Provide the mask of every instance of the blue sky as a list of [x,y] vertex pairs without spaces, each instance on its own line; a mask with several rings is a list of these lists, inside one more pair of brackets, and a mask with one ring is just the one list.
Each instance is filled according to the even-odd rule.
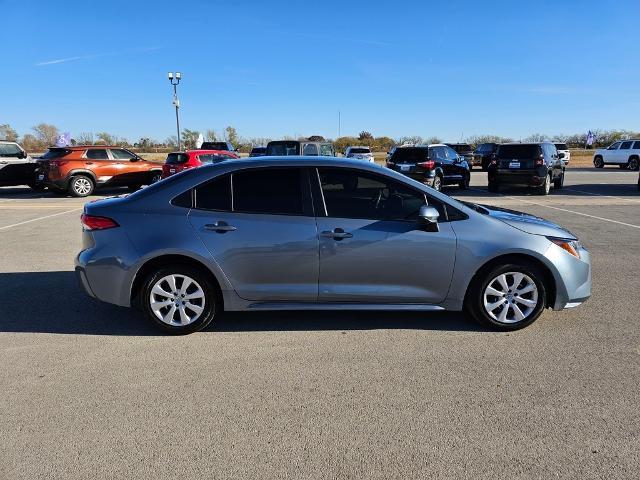
[[166,71],[180,70],[184,76],[179,88],[182,127],[203,131],[233,125],[243,137],[280,137],[286,135],[337,135],[337,111],[341,111],[343,135],[367,130],[378,136],[435,135],[450,141],[476,134],[497,134],[518,138],[533,133],[572,133],[595,129],[640,129],[637,112],[640,108],[639,1],[393,1],[191,1],[56,1],[0,0],[3,69],[0,78],[0,123],[9,123],[22,134],[39,122],[52,123],[74,135],[88,131],[107,131],[134,141],[143,135],[162,140],[176,131]]

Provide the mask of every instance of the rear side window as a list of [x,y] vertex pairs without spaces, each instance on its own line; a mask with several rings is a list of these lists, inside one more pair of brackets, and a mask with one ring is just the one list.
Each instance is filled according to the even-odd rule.
[[122,149],[111,149],[111,152],[114,158],[118,160],[130,160],[137,157],[134,154],[126,150]]
[[303,215],[304,210],[302,170],[297,168],[279,168],[275,169],[254,169],[233,173],[232,179],[233,183],[233,211],[246,213],[267,214]]
[[497,153],[497,157],[501,159],[530,159],[538,157],[540,154],[540,145],[530,145],[524,144],[522,145],[501,145],[498,149]]
[[620,147],[621,150],[625,150],[630,149],[633,142],[629,141],[625,141],[624,143],[623,141]]
[[86,158],[90,159],[101,160],[105,160],[109,158],[106,149],[90,149],[86,151]]
[[216,178],[195,188],[195,208],[208,210],[227,211],[231,211],[231,175],[225,175]]
[[167,156],[166,163],[167,164],[181,164],[186,163],[188,159],[188,155],[183,153],[171,153]]
[[317,156],[318,154],[318,150],[317,145],[313,144],[305,144],[303,150],[303,155],[308,156]]

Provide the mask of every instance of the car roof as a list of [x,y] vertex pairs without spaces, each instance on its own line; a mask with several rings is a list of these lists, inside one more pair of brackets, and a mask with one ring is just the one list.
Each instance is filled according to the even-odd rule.
[[506,145],[531,145],[554,144],[554,142],[546,141],[542,141],[544,142],[509,142],[500,144],[501,146]]
[[176,154],[195,153],[234,153],[226,150],[214,149],[191,149],[193,150],[175,151],[169,152],[169,154]]
[[107,149],[126,149],[127,147],[118,146],[114,145],[71,145],[62,147],[54,146],[50,146],[48,150],[60,149],[77,150],[81,150],[90,148]]

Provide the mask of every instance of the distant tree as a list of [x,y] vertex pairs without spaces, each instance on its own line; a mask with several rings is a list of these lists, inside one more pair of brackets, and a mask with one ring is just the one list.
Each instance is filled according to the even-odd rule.
[[97,140],[99,142],[108,145],[115,145],[117,142],[117,138],[113,135],[107,132],[100,132],[96,134]]
[[199,132],[194,130],[184,129],[181,134],[181,139],[184,149],[195,149],[199,134]]
[[550,138],[546,135],[538,133],[534,133],[522,139],[523,142],[541,142],[548,141],[549,139]]
[[164,147],[173,149],[177,148],[177,144],[178,144],[176,136],[169,136],[164,140],[163,145]]
[[2,140],[14,142],[18,140],[18,135],[15,129],[14,129],[8,124],[0,124],[0,140]]
[[423,139],[423,143],[428,145],[431,144],[436,144],[444,142],[442,140],[442,139],[436,136],[433,136]]
[[373,140],[374,137],[373,136],[370,132],[366,131],[361,131],[358,136],[358,139],[361,140]]
[[395,145],[395,141],[389,137],[377,137],[374,141],[372,148],[376,151],[384,151],[384,152],[388,151]]
[[418,136],[403,136],[405,137],[400,137],[397,142],[397,144],[401,145],[406,144],[412,144],[417,145],[424,144],[424,141],[422,137]]
[[83,132],[78,135],[78,136],[76,140],[78,144],[83,145],[93,145],[95,140],[94,138],[94,134],[91,132]]
[[474,145],[478,145],[482,143],[505,143],[513,141],[513,139],[507,137],[503,137],[495,135],[474,135],[476,136],[467,137],[466,142]]
[[41,141],[33,134],[25,134],[22,138],[21,143],[25,150],[31,153],[41,152],[46,149],[46,145]]
[[209,129],[206,131],[205,138],[206,140],[212,142],[217,141],[218,137],[217,138],[217,134],[214,129]]
[[325,138],[323,136],[319,135],[313,135],[307,138],[308,141],[319,142],[324,142],[325,140]]
[[55,144],[56,139],[59,134],[59,131],[57,127],[53,125],[44,123],[41,123],[31,128],[34,132],[37,139],[45,146],[50,146]]
[[226,141],[230,142],[234,147],[238,147],[240,145],[239,138],[237,132],[235,128],[231,126],[227,126],[225,130],[225,135]]

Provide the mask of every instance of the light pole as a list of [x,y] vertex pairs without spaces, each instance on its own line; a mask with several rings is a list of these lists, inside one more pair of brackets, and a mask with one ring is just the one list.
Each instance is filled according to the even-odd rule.
[[179,100],[177,94],[177,86],[180,82],[181,78],[181,72],[168,72],[168,78],[173,87],[174,94],[173,99],[173,103],[175,107],[176,117],[177,136],[178,146],[178,150],[181,150],[180,128],[179,125]]

